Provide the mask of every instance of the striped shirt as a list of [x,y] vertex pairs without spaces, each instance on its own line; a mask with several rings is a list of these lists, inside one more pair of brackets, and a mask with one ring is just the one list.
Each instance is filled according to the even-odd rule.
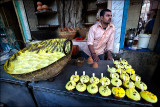
[[88,45],[93,45],[93,47],[95,51],[96,54],[99,55],[104,54],[105,51],[111,51],[113,50],[114,36],[115,32],[115,28],[113,24],[109,24],[107,28],[104,30],[100,22],[96,23],[95,25],[91,26],[91,27],[88,33],[88,39],[86,44],[83,50],[87,55],[91,56],[91,54],[89,50]]

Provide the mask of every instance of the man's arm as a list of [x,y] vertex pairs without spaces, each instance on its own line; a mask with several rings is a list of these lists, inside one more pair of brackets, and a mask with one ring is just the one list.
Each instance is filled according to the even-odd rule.
[[100,60],[98,56],[97,56],[93,47],[93,45],[88,45],[88,47],[90,51],[91,55],[93,59],[93,60],[98,61]]
[[87,42],[88,46],[91,56],[93,59],[93,60],[98,61],[99,61],[99,58],[96,54],[93,46],[94,38],[94,31],[93,26],[92,26],[89,31],[88,34],[88,38]]

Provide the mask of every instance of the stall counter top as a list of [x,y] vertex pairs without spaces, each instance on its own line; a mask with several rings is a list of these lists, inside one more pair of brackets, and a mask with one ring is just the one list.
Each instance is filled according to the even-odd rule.
[[[106,60],[102,60],[98,62],[99,68],[92,68],[91,65],[87,64],[87,62],[85,62],[83,66],[77,66],[75,65],[75,61],[74,59],[70,61],[69,61],[67,65],[64,68],[59,75],[55,77],[53,82],[47,81],[42,81],[29,83],[29,86],[33,88],[33,90],[39,90],[57,94],[58,93],[64,95],[70,95],[70,96],[74,95],[86,97],[93,98],[104,99],[111,101],[115,101],[117,103],[129,104],[133,104],[143,106],[153,106],[150,104],[145,104],[145,103],[141,101],[137,101],[139,102],[129,100],[126,96],[122,99],[120,100],[116,100],[112,95],[108,97],[107,98],[103,97],[98,93],[94,95],[89,94],[87,91],[87,90],[83,93],[79,93],[76,89],[71,92],[67,91],[65,87],[66,83],[70,80],[71,75],[75,73],[76,70],[79,76],[83,75],[83,71],[85,71],[85,74],[91,77],[93,72],[94,73],[96,74],[94,75],[100,79],[101,78],[101,74],[102,72],[104,77],[105,76],[109,77],[109,72],[107,70],[108,67],[107,66],[108,64],[111,68],[112,67],[114,66],[113,61]],[[111,90],[111,87],[110,88]]]

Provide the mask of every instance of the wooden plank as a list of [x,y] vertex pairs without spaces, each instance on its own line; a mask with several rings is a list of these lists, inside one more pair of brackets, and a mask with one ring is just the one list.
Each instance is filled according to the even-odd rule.
[[13,5],[15,9],[15,13],[16,13],[19,25],[22,36],[24,43],[26,43],[26,41],[25,37],[21,23],[20,19],[17,8],[16,7],[16,2],[19,2],[15,0],[11,1],[13,2]]

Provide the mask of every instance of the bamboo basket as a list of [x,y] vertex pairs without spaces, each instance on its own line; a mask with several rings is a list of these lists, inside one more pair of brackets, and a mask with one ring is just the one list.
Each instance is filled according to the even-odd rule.
[[80,28],[78,31],[79,35],[83,37],[86,37],[86,35],[89,30],[90,29],[84,28]]
[[65,31],[63,32],[59,32],[59,37],[69,39],[71,40],[75,38],[77,31]]
[[30,45],[22,50],[19,51],[12,56],[5,62],[4,67],[5,72],[9,73],[7,68],[11,65],[9,63],[17,59],[16,57],[18,56],[20,52],[24,53],[26,51],[32,52],[35,51],[38,53],[40,51],[50,52],[49,51],[52,53],[56,51],[57,52],[63,52],[65,55],[55,62],[54,62],[47,66],[42,68],[35,71],[33,71],[29,73],[18,74],[14,74],[8,73],[12,76],[17,79],[28,81],[35,81],[46,80],[54,77],[58,75],[71,58],[72,50],[72,41],[67,39],[50,39],[34,44]]

